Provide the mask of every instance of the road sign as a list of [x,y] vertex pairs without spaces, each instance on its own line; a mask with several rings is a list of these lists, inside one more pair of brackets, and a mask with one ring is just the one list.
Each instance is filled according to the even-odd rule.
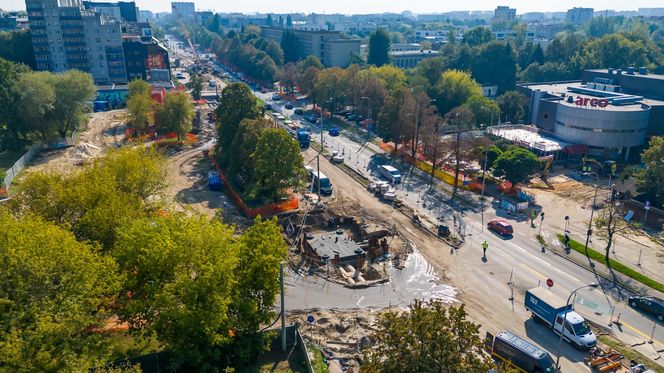
[[315,321],[314,316],[312,315],[308,315],[307,318],[307,322],[311,324]]
[[554,285],[554,281],[551,279],[547,279],[546,282],[547,286],[550,288]]

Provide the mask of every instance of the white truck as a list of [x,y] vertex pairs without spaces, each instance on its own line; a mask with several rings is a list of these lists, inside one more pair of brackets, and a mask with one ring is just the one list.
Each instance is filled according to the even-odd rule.
[[382,176],[393,184],[397,184],[401,182],[401,175],[399,171],[394,167],[389,165],[381,165],[380,168],[380,173]]

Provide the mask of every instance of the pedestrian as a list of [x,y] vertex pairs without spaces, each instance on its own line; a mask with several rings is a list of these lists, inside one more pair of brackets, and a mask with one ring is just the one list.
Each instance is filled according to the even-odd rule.
[[487,241],[484,241],[482,244],[483,253],[483,257],[486,257],[486,251],[488,247],[488,245]]

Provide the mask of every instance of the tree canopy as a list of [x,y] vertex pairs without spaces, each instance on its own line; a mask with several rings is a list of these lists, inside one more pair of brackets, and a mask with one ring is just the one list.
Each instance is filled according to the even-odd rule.
[[524,182],[540,165],[540,161],[535,154],[526,149],[515,147],[500,154],[494,163],[494,175],[499,176],[503,176],[514,185]]
[[664,137],[652,137],[647,148],[642,152],[641,159],[645,166],[644,170],[638,175],[639,182],[638,187],[639,191],[646,194],[648,199],[654,204],[658,206],[664,206],[664,188],[661,187],[664,185]]
[[176,93],[169,93],[165,96],[164,101],[157,109],[156,114],[159,119],[160,124],[163,129],[168,132],[175,132],[179,140],[183,138],[185,134],[191,131],[194,112],[192,103],[189,95],[183,92],[178,92]]
[[379,67],[389,63],[390,37],[388,31],[382,28],[380,28],[371,34],[368,46],[369,50],[368,54],[367,63]]

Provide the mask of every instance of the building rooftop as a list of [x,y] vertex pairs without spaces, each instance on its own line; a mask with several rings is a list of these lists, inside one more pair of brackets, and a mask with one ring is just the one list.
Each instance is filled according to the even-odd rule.
[[[619,77],[624,78],[648,79],[664,80],[664,75],[650,73],[650,72],[644,74],[640,73],[637,68],[633,74],[628,74],[626,69],[622,69],[622,73]],[[608,76],[608,69],[588,69],[587,71],[598,73],[607,74]],[[612,75],[617,77],[617,69],[614,69]]]
[[342,234],[338,234],[335,232],[326,232],[324,233],[314,235],[314,238],[308,240],[308,243],[311,247],[321,257],[327,254],[331,260],[338,254],[340,258],[348,257],[357,255],[356,250],[362,250],[357,243],[352,240],[345,232]]
[[514,142],[527,147],[545,152],[554,152],[559,151],[570,145],[569,143],[549,137],[540,134],[536,128],[524,125],[503,125],[499,126],[492,126],[487,128],[487,132],[491,134]]
[[435,56],[440,55],[440,52],[432,50],[407,50],[405,51],[390,51],[389,54],[393,56],[413,56],[426,55],[430,55]]

